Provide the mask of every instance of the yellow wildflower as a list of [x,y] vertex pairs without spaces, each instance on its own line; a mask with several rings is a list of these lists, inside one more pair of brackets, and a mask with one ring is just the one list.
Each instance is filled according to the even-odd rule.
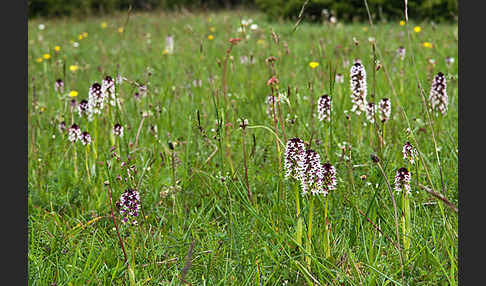
[[118,33],[123,33],[124,30],[123,27],[120,27],[117,29]]
[[69,68],[71,72],[75,72],[80,68],[76,65],[70,65]]
[[312,69],[315,69],[318,65],[319,67],[319,63],[317,62],[310,62],[309,65]]
[[214,38],[214,36],[213,35],[209,35],[208,38],[209,40],[213,40]]
[[107,27],[107,23],[106,22],[102,22],[100,25],[102,29],[105,29]]
[[210,32],[215,32],[215,28],[213,27],[211,27],[209,28]]
[[399,24],[401,25],[399,26],[404,26],[406,24],[405,21],[401,20]]
[[50,59],[51,55],[50,57],[50,54],[45,54],[44,53],[43,58],[47,60]]
[[87,38],[88,37],[88,33],[87,32],[83,32],[83,34],[82,34],[84,38]]
[[419,33],[421,31],[421,27],[419,26],[415,26],[414,28],[414,32]]
[[432,48],[433,47],[432,43],[428,42],[424,42],[423,45],[425,48]]
[[163,55],[167,55],[169,53],[167,49],[164,49],[162,53]]
[[78,94],[79,93],[75,90],[71,90],[73,91],[70,91],[69,96],[72,98],[76,97]]
[[81,33],[78,37],[78,40],[82,40],[83,39],[83,35]]
[[44,60],[42,58],[38,58],[37,57],[36,62],[40,63]]
[[54,50],[57,52],[59,52],[61,48],[59,47],[61,46],[55,46]]

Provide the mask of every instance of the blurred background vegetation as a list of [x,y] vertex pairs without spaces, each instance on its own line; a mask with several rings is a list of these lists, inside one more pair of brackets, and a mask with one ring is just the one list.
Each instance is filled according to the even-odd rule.
[[[226,9],[242,8],[256,9],[265,13],[272,20],[287,19],[296,19],[306,0],[72,0],[68,1],[62,0],[28,0],[28,18],[43,17],[76,16],[82,17],[86,15],[102,15],[109,14],[115,11],[126,10],[131,6],[133,10],[151,10],[155,9],[174,10],[186,9],[191,10]],[[368,20],[367,13],[363,0],[309,0],[305,7],[304,14],[306,21],[320,21],[329,20],[334,16],[336,20],[347,22]],[[408,0],[408,11],[409,17],[415,20],[450,21],[456,21],[458,12],[458,0]],[[385,21],[403,19],[404,0],[368,0],[368,5],[374,21]]]

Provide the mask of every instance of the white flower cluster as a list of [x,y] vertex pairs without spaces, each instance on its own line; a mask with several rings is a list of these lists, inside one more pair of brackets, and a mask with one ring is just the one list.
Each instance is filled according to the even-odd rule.
[[324,95],[319,98],[317,106],[318,112],[318,119],[321,121],[325,120],[329,122],[331,119],[330,115],[331,109],[331,97],[328,95]]
[[350,83],[352,92],[351,96],[353,104],[351,111],[356,113],[358,115],[365,111],[366,105],[367,103],[366,99],[367,93],[366,72],[364,67],[361,63],[361,60],[357,59],[351,68],[350,73],[351,78]]
[[434,78],[431,88],[430,93],[429,99],[433,110],[438,109],[443,115],[447,112],[448,108],[448,97],[446,91],[446,79],[443,73],[439,72]]

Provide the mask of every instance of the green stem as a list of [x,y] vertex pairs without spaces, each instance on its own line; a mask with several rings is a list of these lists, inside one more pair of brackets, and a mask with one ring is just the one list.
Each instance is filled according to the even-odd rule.
[[330,236],[329,226],[330,224],[327,219],[328,209],[328,200],[326,197],[325,201],[324,218],[324,224],[325,242],[324,240],[326,254],[326,258],[330,258],[331,256],[330,239],[329,235]]
[[309,272],[311,272],[311,255],[310,257],[311,252],[311,248],[312,242],[311,243],[312,225],[313,211],[314,203],[314,199],[312,193],[311,195],[309,205],[309,214],[308,229],[306,245],[306,250],[308,253],[306,257],[306,261]]
[[296,233],[296,239],[298,246],[302,246],[302,229],[303,218],[301,217],[300,202],[300,198],[299,189],[297,184],[294,184],[294,190],[296,202],[296,216],[297,220]]

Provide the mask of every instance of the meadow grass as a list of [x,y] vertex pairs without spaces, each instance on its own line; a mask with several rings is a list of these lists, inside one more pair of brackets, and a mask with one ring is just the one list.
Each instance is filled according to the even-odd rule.
[[[398,23],[352,24],[309,24],[304,21],[294,30],[294,22],[268,22],[263,15],[249,11],[211,13],[123,13],[105,18],[29,20],[28,51],[28,285],[158,285],[306,285],[457,285],[458,214],[424,189],[432,189],[457,206],[458,194],[458,74],[457,61],[449,65],[444,61],[448,57],[457,58],[457,24],[409,23],[408,27]],[[311,248],[297,246],[295,239],[296,213],[295,189],[299,182],[285,178],[284,162],[285,138],[300,137],[337,169],[337,189],[327,195],[314,197]],[[368,76],[368,100],[390,98],[392,105],[391,119],[386,123],[383,143],[379,138],[381,122],[371,125],[363,113],[359,116],[351,112],[350,69],[355,58],[361,59]],[[92,122],[71,111],[70,99],[87,99],[90,86],[107,75],[127,78],[116,87],[120,107],[108,105]],[[397,240],[394,210],[388,187],[394,188],[393,178],[400,167],[410,168],[411,174],[409,249],[404,252],[401,225],[402,196],[393,190],[398,210],[399,236]],[[446,75],[449,109],[445,115],[427,114],[418,86],[419,78],[427,102],[432,79],[440,71]],[[140,191],[143,212],[137,226],[123,225],[114,204],[128,186]],[[273,91],[267,82],[273,74],[280,81],[273,92],[281,92],[289,99],[280,101],[280,119],[266,114],[266,99]],[[68,128],[73,122],[91,134],[93,141],[88,149],[78,142],[73,145],[59,126],[63,120]],[[332,97],[332,122],[318,121],[316,102],[323,93]],[[402,146],[408,140],[419,150],[418,164],[411,166],[402,158]],[[129,259],[126,264],[112,218],[107,183],[111,190],[115,218]],[[309,196],[299,198],[306,242],[309,211]],[[326,203],[331,255],[325,255],[324,211]],[[242,19],[250,19],[259,26],[256,31],[237,32]],[[174,36],[174,53],[164,53],[167,35]],[[120,165],[123,160],[137,169],[130,179]],[[114,123],[124,125],[123,138],[112,136]],[[59,78],[65,82],[64,93],[55,92],[54,83]],[[399,46],[407,48],[404,61],[395,54]],[[147,87],[147,94],[135,99],[140,84]],[[254,58],[255,64],[240,63],[240,56]],[[230,38],[243,38],[229,52]],[[243,132],[238,119],[247,119],[249,124]],[[334,73],[343,74],[344,82],[334,82]],[[374,55],[382,66],[374,74]],[[373,153],[380,158],[378,165],[369,158]],[[273,68],[266,58],[276,56]],[[72,98],[68,95],[73,89],[79,94]],[[421,26],[421,32],[413,32],[413,26]],[[129,265],[133,271],[134,281],[130,280]],[[316,68],[309,67],[310,62],[320,63]],[[370,42],[375,37],[376,53]],[[112,155],[113,151],[121,158],[118,162]]]

